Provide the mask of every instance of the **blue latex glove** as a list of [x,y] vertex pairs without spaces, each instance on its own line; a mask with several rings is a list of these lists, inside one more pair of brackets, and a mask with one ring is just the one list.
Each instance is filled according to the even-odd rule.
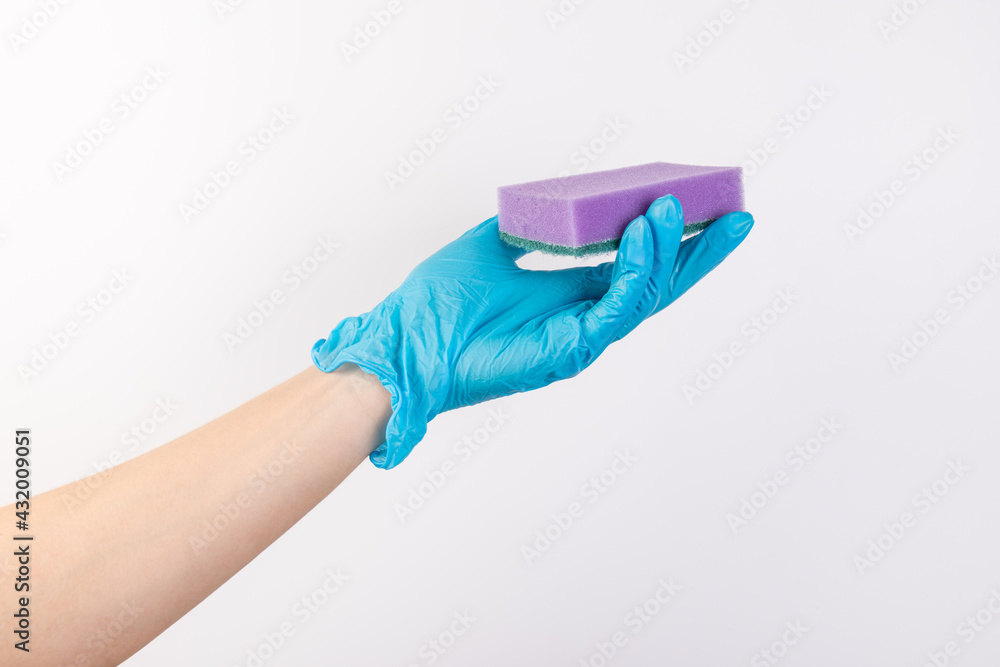
[[377,376],[391,395],[392,409],[385,440],[369,457],[376,466],[388,469],[400,463],[425,434],[428,422],[441,412],[540,387],[578,374],[598,357],[610,343],[621,338],[649,316],[670,304],[723,260],[748,234],[754,219],[745,211],[725,215],[697,236],[682,242],[683,219],[680,204],[672,195],[655,200],[646,213],[628,224],[614,262],[549,272],[520,269],[514,262],[526,253],[499,240],[497,217],[483,222],[418,265],[394,292],[367,314],[343,320],[311,349],[315,366],[328,373],[348,361]]

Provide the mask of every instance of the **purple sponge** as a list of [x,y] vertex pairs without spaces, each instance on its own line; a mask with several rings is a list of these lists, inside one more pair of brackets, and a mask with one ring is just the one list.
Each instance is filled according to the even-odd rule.
[[744,203],[741,167],[695,166],[658,162],[606,171],[581,174],[498,188],[498,207],[500,235],[505,242],[531,250],[579,256],[616,249],[629,222],[645,212],[653,201],[668,194],[674,195],[682,205],[685,221],[684,234],[690,234],[698,231],[726,213],[742,210]]

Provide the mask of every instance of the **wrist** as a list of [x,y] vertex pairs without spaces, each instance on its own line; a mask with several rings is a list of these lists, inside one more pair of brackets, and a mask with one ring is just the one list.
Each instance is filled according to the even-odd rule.
[[388,469],[398,465],[425,435],[428,421],[439,411],[433,389],[426,386],[425,370],[413,353],[414,348],[437,346],[422,340],[413,340],[411,327],[395,320],[393,325],[377,326],[370,323],[395,316],[380,314],[385,308],[402,308],[392,294],[370,314],[341,321],[326,339],[321,339],[312,347],[311,357],[316,367],[328,374],[348,365],[358,369],[343,379],[350,379],[351,390],[357,397],[354,404],[378,417],[381,438],[369,457],[376,467]]
[[331,373],[341,379],[350,395],[353,406],[363,414],[369,416],[374,423],[378,425],[379,432],[384,434],[386,424],[392,412],[391,396],[377,375],[367,372],[354,363],[346,362],[341,365]]

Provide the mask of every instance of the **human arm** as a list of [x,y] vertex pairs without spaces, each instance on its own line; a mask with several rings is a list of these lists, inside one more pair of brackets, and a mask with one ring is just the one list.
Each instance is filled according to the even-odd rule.
[[[381,442],[389,412],[389,396],[376,379],[352,365],[346,365],[330,374],[312,367],[202,427],[149,452],[94,476],[92,496],[77,506],[64,503],[69,485],[43,493],[31,499],[30,592],[16,594],[29,597],[31,637],[28,654],[14,648],[14,587],[8,585],[0,598],[4,640],[0,646],[0,665],[115,665],[138,651],[234,575],[331,492]],[[0,540],[8,550],[15,520],[13,504],[0,510]],[[206,540],[206,525],[215,521],[222,529]]]

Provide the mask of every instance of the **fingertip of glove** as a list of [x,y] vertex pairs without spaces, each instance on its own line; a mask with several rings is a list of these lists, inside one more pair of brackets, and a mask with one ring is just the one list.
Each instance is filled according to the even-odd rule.
[[643,250],[651,243],[652,237],[649,220],[645,216],[640,215],[629,224],[623,237],[627,238],[629,248],[639,250]]
[[619,255],[622,270],[638,273],[644,270],[648,264],[651,268],[652,233],[649,222],[644,216],[638,216],[627,227],[621,241]]
[[700,239],[700,247],[711,250],[716,253],[728,254],[744,241],[753,225],[753,217],[747,212],[735,212],[723,216],[708,226],[706,230],[693,239]]
[[754,222],[754,218],[750,213],[743,211],[738,211],[725,216],[727,220],[726,230],[731,237],[738,238],[745,237],[753,226]]
[[646,215],[653,223],[670,227],[683,227],[683,211],[680,203],[674,195],[666,195],[655,200],[650,206]]

